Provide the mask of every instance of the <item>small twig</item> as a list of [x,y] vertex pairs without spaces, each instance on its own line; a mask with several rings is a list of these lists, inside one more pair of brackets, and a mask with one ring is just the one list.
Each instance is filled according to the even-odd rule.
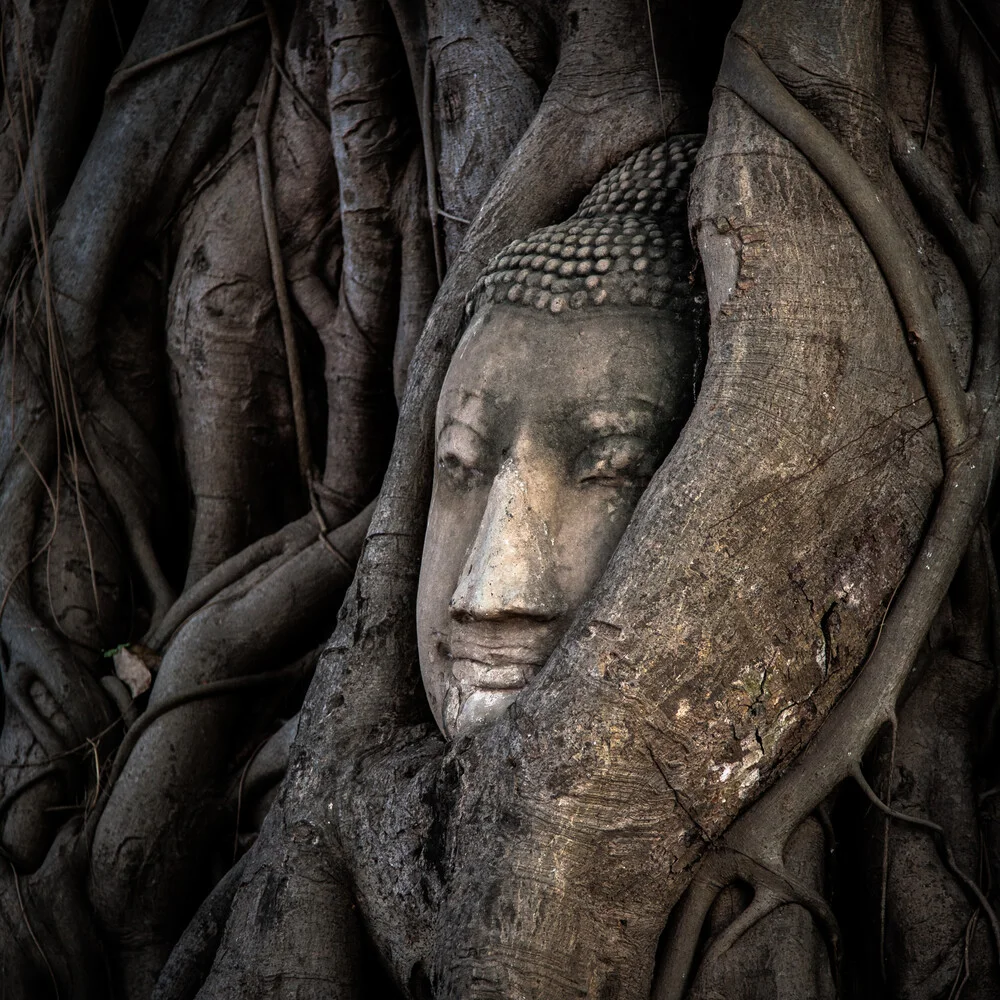
[[253,130],[257,159],[260,202],[274,290],[281,325],[288,369],[300,475],[311,498],[312,462],[304,390],[282,255],[273,192],[273,180],[270,159],[269,134],[277,97],[277,76],[274,52],[277,48],[277,40],[272,40],[272,68],[268,74]]
[[94,761],[95,777],[95,783],[93,799],[88,808],[91,809],[95,807],[100,793],[101,785],[101,767],[97,741],[93,739],[86,739],[91,749]]
[[938,839],[939,848],[946,866],[975,899],[990,923],[998,956],[1000,956],[1000,922],[985,895],[976,882],[958,867],[942,827],[933,821],[905,814],[892,809],[882,801],[871,787],[861,770],[860,765],[855,765],[852,776],[862,791],[874,805],[888,817],[928,831]]
[[[884,819],[883,838],[883,848],[880,901],[880,930],[879,949],[880,967],[883,984],[886,982],[885,949],[885,937],[888,885],[889,845],[890,833],[890,818],[887,814]],[[891,725],[891,743],[890,756],[886,786],[886,805],[891,809],[892,784],[893,778],[898,726],[898,721],[894,713]]]
[[438,285],[443,281],[445,266],[441,241],[439,214],[443,214],[437,202],[437,180],[436,159],[433,141],[433,61],[429,46],[425,58],[422,99],[421,104],[421,122],[422,144],[424,153],[428,208],[432,230],[432,241]]
[[8,862],[12,870],[17,899],[23,920],[33,943],[41,956],[45,965],[52,983],[54,993],[56,1000],[60,1000],[60,993],[57,979],[49,959],[45,951],[42,947],[35,933],[23,902],[18,873],[12,862]]
[[438,210],[438,214],[443,217],[467,226],[471,226],[471,221],[462,217],[458,216],[439,207]]
[[663,98],[662,85],[658,62],[653,25],[651,4],[650,0],[646,0],[646,8],[653,64],[656,81],[661,122],[664,140],[667,136],[667,128],[664,109]]
[[215,43],[256,25],[265,19],[266,14],[260,13],[198,38],[120,70],[113,76],[107,88],[109,94],[116,92],[127,82],[149,71],[190,53]]
[[929,133],[931,121],[932,108],[935,91],[937,76],[937,63],[935,62],[933,68],[932,75],[927,102],[925,118],[925,124],[920,145],[920,149],[924,149]]
[[244,786],[247,773],[251,765],[272,736],[268,736],[261,740],[249,756],[242,769],[238,789],[232,860],[236,863],[239,843],[239,834]]

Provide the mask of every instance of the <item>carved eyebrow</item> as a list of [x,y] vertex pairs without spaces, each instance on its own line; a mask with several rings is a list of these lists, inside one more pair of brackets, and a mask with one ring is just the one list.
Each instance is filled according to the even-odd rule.
[[453,427],[460,427],[467,430],[481,438],[485,438],[484,431],[472,424],[455,416],[448,416],[442,424],[437,436],[437,440],[440,441],[444,434]]
[[439,410],[439,417],[443,417],[437,434],[438,440],[450,425],[462,426],[479,435],[484,437],[484,432],[481,426],[483,413],[488,401],[481,392],[462,389],[456,393],[458,400],[449,400],[450,404],[443,415]]

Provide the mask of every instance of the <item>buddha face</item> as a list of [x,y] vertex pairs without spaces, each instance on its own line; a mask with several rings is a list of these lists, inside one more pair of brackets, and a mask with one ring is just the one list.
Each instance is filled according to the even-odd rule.
[[468,731],[499,715],[542,666],[608,562],[644,488],[674,441],[689,408],[695,362],[693,336],[671,328],[671,320],[658,310],[590,308],[556,316],[517,306],[493,305],[476,313],[455,353],[440,395],[436,421],[436,467],[418,591],[417,619],[420,665],[429,702],[438,725],[448,737]]

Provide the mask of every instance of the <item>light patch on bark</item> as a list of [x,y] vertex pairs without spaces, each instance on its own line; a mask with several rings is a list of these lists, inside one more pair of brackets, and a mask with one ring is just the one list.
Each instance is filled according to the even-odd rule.
[[726,220],[721,220],[717,227],[705,226],[700,227],[697,241],[705,273],[711,323],[716,324],[721,307],[733,296],[737,287],[740,265],[740,256],[735,236]]

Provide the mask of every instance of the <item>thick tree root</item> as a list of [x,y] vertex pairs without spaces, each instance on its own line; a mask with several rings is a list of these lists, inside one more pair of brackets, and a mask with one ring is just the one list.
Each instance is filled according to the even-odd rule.
[[[881,727],[893,719],[895,707],[919,647],[967,549],[983,511],[996,466],[1000,421],[996,373],[990,369],[997,342],[995,313],[1000,301],[1000,281],[990,275],[978,283],[981,346],[968,395],[961,389],[930,300],[904,234],[894,222],[861,170],[813,117],[793,99],[745,41],[731,36],[719,82],[733,91],[808,157],[846,205],[877,259],[906,324],[916,360],[927,385],[944,452],[945,474],[937,508],[917,555],[886,616],[875,647],[854,684],[830,714],[822,729],[776,784],[726,831],[721,845],[775,875],[782,875],[784,847],[795,828],[844,778],[855,777],[884,810],[860,772],[860,758]],[[711,882],[684,901],[679,933],[670,940],[654,989],[655,1000],[681,1000],[691,973],[712,884],[724,884],[708,862]],[[997,232],[978,227],[967,261],[977,263],[976,251],[985,241],[997,246]],[[958,877],[988,915],[992,913],[982,892],[970,878]],[[968,234],[973,224],[952,222],[951,231]],[[761,882],[758,872],[750,869],[744,876],[753,886]],[[1000,933],[991,917],[999,950]],[[941,827],[918,820],[938,833]],[[938,195],[935,204],[951,206]]]

